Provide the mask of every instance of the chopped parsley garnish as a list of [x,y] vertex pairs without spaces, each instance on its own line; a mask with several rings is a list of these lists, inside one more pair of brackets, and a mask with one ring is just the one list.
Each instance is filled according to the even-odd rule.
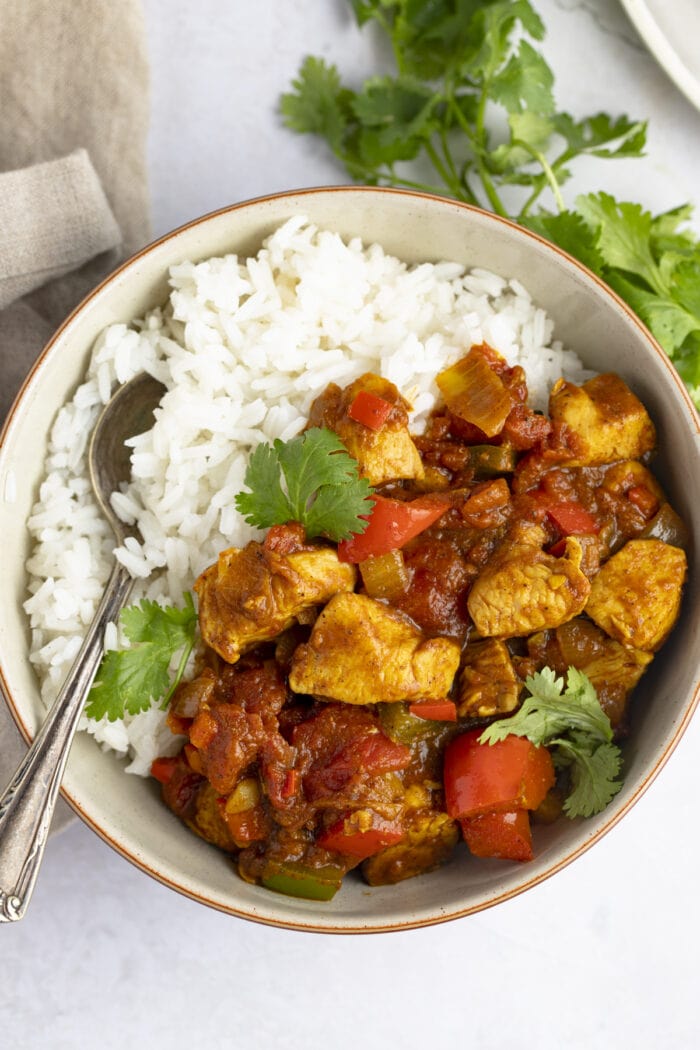
[[368,481],[359,477],[357,464],[334,433],[326,428],[312,428],[285,443],[277,439],[272,446],[265,444],[258,445],[250,457],[244,480],[245,485],[252,491],[238,494],[235,499],[237,509],[249,523],[263,529],[293,521],[301,522],[309,538],[324,536],[336,542],[366,530],[367,522],[362,516],[370,514],[372,489]]
[[568,670],[565,689],[563,678],[557,678],[552,668],[546,668],[525,680],[525,686],[530,694],[513,716],[493,722],[479,737],[481,743],[493,744],[511,734],[525,737],[538,746],[546,746],[552,751],[556,768],[570,770],[571,790],[564,803],[564,812],[570,817],[589,817],[604,809],[621,787],[621,781],[617,779],[621,763],[621,750],[613,742],[613,731],[609,720],[601,708],[594,686],[584,673],[571,666]]
[[[107,651],[104,656],[87,699],[86,715],[97,720],[107,717],[110,722],[120,719],[127,713],[134,715],[146,710],[158,701],[164,709],[182,677],[195,641],[197,615],[190,592],[185,594],[185,607],[163,606],[146,599],[121,611],[120,620],[131,646],[125,649]],[[173,659],[179,652],[180,656],[174,677],[171,679],[170,666]]]

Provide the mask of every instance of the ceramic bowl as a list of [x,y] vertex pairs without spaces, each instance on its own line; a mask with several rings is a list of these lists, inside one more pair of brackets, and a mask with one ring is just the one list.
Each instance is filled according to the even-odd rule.
[[463,846],[442,869],[395,886],[371,888],[351,876],[332,902],[321,903],[285,897],[241,881],[225,855],[196,838],[162,804],[157,783],[124,774],[121,761],[100,751],[91,738],[80,733],[74,744],[64,780],[64,795],[84,821],[126,858],[163,883],[199,901],[233,915],[294,929],[336,932],[361,932],[406,929],[464,916],[512,897],[551,875],[576,858],[618,822],[664,765],[687,725],[698,699],[699,608],[688,598],[698,590],[697,552],[700,528],[700,459],[698,418],[683,385],[662,350],[627,307],[577,262],[532,234],[504,220],[465,205],[425,195],[368,188],[333,188],[288,193],[240,204],[196,220],[144,249],[103,282],[64,323],[38,359],[9,415],[0,444],[0,533],[3,545],[3,600],[0,610],[0,683],[22,734],[32,739],[42,718],[38,687],[28,659],[29,631],[23,607],[29,539],[25,523],[37,493],[51,421],[82,378],[95,337],[108,324],[132,319],[167,299],[167,267],[186,259],[197,260],[225,252],[255,253],[266,236],[291,215],[302,213],[319,225],[375,242],[407,261],[450,259],[519,279],[555,320],[555,334],[594,370],[619,372],[649,409],[661,436],[656,468],[672,502],[692,529],[691,570],[681,622],[637,690],[633,732],[625,745],[624,788],[603,813],[593,819],[535,828],[535,860],[527,864],[472,860]]

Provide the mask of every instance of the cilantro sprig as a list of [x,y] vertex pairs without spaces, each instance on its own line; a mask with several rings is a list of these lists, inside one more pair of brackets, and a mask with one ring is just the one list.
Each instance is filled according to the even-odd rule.
[[[86,715],[97,720],[107,717],[110,722],[123,718],[125,713],[134,715],[149,708],[158,701],[164,709],[182,677],[195,642],[197,622],[197,615],[191,593],[184,594],[185,607],[164,606],[146,599],[121,611],[120,619],[131,647],[105,653],[87,699]],[[170,667],[173,659],[178,653],[179,659],[176,671],[171,680]]]
[[326,428],[312,428],[286,442],[275,440],[273,445],[259,444],[250,457],[244,480],[245,485],[252,491],[239,493],[234,500],[237,508],[248,523],[263,528],[292,521],[303,523],[309,538],[324,536],[337,542],[367,529],[367,521],[361,516],[370,513],[372,489],[368,481],[359,477],[357,464],[334,433]]
[[570,817],[589,817],[603,810],[621,788],[621,781],[617,779],[621,764],[621,751],[613,741],[613,732],[609,720],[601,708],[594,686],[585,674],[573,667],[568,668],[565,689],[563,678],[557,678],[552,668],[546,668],[525,680],[525,685],[530,694],[513,716],[493,722],[480,736],[480,743],[493,744],[511,734],[527,737],[534,745],[551,748],[556,767],[570,770],[571,790],[564,803],[564,812]]
[[319,57],[308,56],[280,105],[284,122],[295,132],[321,135],[353,179],[369,184],[401,186],[446,194],[515,219],[566,249],[615,289],[644,321],[672,359],[700,408],[700,240],[688,229],[692,209],[685,206],[654,216],[639,204],[592,191],[566,203],[563,192],[574,162],[585,155],[603,159],[642,157],[646,141],[646,122],[602,112],[578,119],[556,108],[553,73],[537,45],[545,38],[545,26],[528,0],[350,0],[359,26],[374,22],[389,39],[396,66],[396,74],[371,77],[356,88],[345,85],[337,68]]

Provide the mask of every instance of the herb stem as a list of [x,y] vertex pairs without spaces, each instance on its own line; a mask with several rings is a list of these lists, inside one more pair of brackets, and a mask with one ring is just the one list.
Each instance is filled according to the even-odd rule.
[[459,198],[460,194],[460,187],[455,175],[452,174],[443,163],[437,151],[431,141],[426,141],[425,148],[427,153],[434,167],[444,182],[446,186],[454,196]]
[[468,137],[474,149],[479,175],[487,197],[494,212],[502,217],[508,217],[508,213],[499,196],[483,160],[483,154],[486,143],[485,114],[488,95],[486,84],[479,99],[476,126],[476,135],[464,116],[453,95],[449,99],[452,111],[458,123]]
[[[527,151],[540,165],[548,185],[549,185],[560,213],[566,210],[566,205],[563,199],[558,181],[551,166],[542,152],[533,148],[525,142],[518,141],[517,144]],[[522,207],[519,218],[525,217],[532,205],[542,192],[543,186],[541,185],[536,188]]]
[[435,186],[430,184],[417,182],[398,175],[393,172],[389,174],[380,174],[380,178],[385,179],[388,185],[400,186],[417,190],[422,192],[429,193],[441,196],[445,196],[445,186]]
[[191,653],[194,647],[194,637],[186,643],[182,652],[174,678],[170,686],[161,703],[161,709],[166,710],[173,695],[183,676]]

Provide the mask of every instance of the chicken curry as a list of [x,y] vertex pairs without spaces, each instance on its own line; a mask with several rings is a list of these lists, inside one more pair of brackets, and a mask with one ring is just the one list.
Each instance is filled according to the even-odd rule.
[[[528,408],[525,373],[482,344],[436,378],[443,398],[420,436],[409,433],[408,405],[393,383],[367,373],[345,389],[330,385],[311,408],[309,426],[333,430],[374,488],[367,529],[337,543],[309,537],[297,521],[271,527],[262,541],[224,551],[196,582],[202,643],[197,676],[177,689],[168,714],[169,726],[186,741],[177,757],[157,759],[153,766],[167,805],[197,834],[234,856],[242,878],[296,896],[330,900],[348,871],[359,866],[369,885],[390,884],[431,870],[447,860],[461,837],[475,854],[525,860],[532,856],[530,821],[553,821],[561,811],[565,785],[546,748],[512,736],[493,749],[478,745],[481,728],[518,710],[526,677],[547,666],[560,674],[577,667],[590,680],[617,739],[628,733],[630,695],[678,618],[686,565],[686,530],[647,465],[656,445],[655,428],[643,405],[617,375],[599,375],[579,386],[560,379],[552,389],[548,416]],[[517,786],[488,801],[464,802],[466,751],[479,784],[496,776],[487,753],[497,751]]]

